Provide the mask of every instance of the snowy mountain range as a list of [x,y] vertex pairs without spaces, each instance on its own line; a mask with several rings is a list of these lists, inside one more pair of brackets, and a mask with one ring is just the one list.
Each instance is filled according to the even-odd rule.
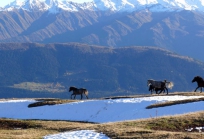
[[125,12],[130,12],[138,10],[146,9],[152,12],[160,12],[169,11],[167,12],[175,11],[188,10],[199,11],[204,12],[204,0],[151,0],[94,0],[91,2],[78,3],[72,2],[69,0],[60,1],[58,0],[26,0],[23,2],[16,0],[15,1],[9,4],[2,8],[1,7],[1,11],[11,11],[15,9],[21,9],[30,11],[34,11],[38,10],[43,11],[47,11],[47,10],[52,13],[55,13],[61,11],[59,10],[64,10],[72,12],[76,12],[81,10],[85,10],[98,11],[96,10],[104,11]]
[[25,0],[24,2],[16,0],[4,7],[0,7],[0,42],[8,43],[9,42],[18,42],[22,43],[26,42],[43,43],[63,43],[74,42],[83,43],[91,45],[95,45],[115,47],[134,46],[155,46],[160,47],[188,56],[204,61],[203,53],[204,33],[204,0],[94,0],[91,2],[78,3],[67,0]]

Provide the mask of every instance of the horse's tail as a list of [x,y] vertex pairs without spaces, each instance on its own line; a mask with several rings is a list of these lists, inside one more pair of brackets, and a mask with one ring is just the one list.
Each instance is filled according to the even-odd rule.
[[84,89],[84,93],[87,97],[88,95],[88,90],[86,89]]
[[172,89],[174,85],[173,82],[166,82],[166,87]]

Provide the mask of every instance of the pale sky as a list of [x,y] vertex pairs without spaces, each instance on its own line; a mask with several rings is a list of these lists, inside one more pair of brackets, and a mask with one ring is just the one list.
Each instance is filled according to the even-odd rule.
[[[0,7],[3,7],[11,2],[16,1],[14,0],[0,0]],[[82,3],[83,2],[87,2],[92,1],[94,0],[67,0],[69,1],[78,2]],[[27,1],[25,0],[17,0],[20,1]],[[59,1],[63,1],[65,0],[61,0]]]

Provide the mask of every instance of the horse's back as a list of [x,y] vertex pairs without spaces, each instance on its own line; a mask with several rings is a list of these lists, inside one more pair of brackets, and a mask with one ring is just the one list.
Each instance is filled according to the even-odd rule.
[[157,81],[150,79],[148,81],[148,85],[151,85],[156,88],[161,88],[164,84],[164,82],[162,81]]

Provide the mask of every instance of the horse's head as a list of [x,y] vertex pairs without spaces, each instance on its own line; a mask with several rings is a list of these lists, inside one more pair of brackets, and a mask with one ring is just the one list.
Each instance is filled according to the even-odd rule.
[[77,88],[72,86],[69,88],[69,92],[70,92],[77,89]]
[[199,82],[203,81],[203,78],[199,76],[198,76],[194,77],[194,79],[192,80],[192,84],[194,82]]
[[149,79],[148,81],[147,79],[147,86],[150,86],[152,83],[153,82],[155,81],[153,79]]
[[152,91],[154,89],[153,85],[150,84],[149,87],[149,91]]

